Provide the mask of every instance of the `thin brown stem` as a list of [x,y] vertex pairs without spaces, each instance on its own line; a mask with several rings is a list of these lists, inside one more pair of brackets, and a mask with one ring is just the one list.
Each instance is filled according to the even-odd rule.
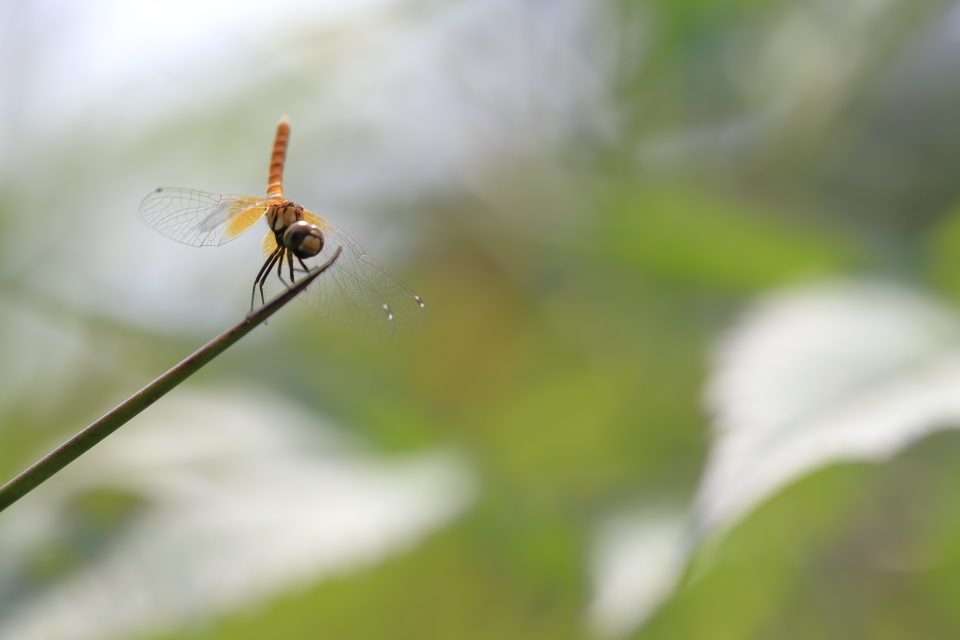
[[324,265],[313,270],[287,290],[247,316],[239,323],[208,343],[102,417],[84,429],[0,488],[0,511],[14,503],[155,402],[260,324],[304,290],[340,256],[340,248]]

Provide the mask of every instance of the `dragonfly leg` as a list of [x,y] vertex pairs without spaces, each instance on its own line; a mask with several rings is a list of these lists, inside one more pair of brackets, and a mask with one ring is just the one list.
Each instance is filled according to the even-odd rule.
[[288,250],[287,255],[288,266],[291,282],[291,283],[295,283],[295,278],[293,268],[293,252]]
[[279,247],[275,256],[269,266],[266,268],[260,281],[260,290],[262,302],[265,305],[263,290],[264,285],[265,285],[270,273],[270,271],[274,263],[282,264],[282,260],[285,249],[284,247]]
[[298,256],[297,255],[297,259],[305,272],[309,272],[310,270],[309,268],[302,259]]
[[257,286],[259,285],[261,296],[261,303],[265,304],[263,289],[266,279],[273,265],[278,259],[283,248],[279,246],[266,260],[258,273],[254,282],[251,299],[251,312],[253,311]]
[[280,280],[285,286],[289,286],[284,279],[282,273],[282,269],[284,265],[283,260],[284,256],[285,248],[281,248],[281,253],[277,262],[277,275]]

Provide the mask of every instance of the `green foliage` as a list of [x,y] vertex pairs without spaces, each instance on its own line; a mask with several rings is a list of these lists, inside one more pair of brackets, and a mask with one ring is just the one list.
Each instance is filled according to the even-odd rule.
[[295,640],[320,634],[330,637],[347,637],[372,640],[382,638],[413,640],[426,637],[475,639],[500,638],[507,640],[584,638],[577,621],[577,599],[564,589],[542,590],[547,585],[531,585],[527,577],[502,561],[502,557],[462,526],[434,538],[402,558],[334,580],[279,600],[262,609],[208,627],[202,636],[211,640],[239,640],[268,637],[280,640]]
[[789,283],[794,280],[843,271],[850,268],[859,252],[854,245],[813,226],[764,211],[745,203],[715,195],[708,195],[688,185],[670,189],[655,185],[641,185],[631,189],[621,187],[610,190],[604,205],[602,254],[617,257],[668,281],[742,292]]
[[940,221],[927,231],[925,239],[923,256],[925,273],[930,280],[955,299],[960,299],[960,206],[954,205],[943,217]]

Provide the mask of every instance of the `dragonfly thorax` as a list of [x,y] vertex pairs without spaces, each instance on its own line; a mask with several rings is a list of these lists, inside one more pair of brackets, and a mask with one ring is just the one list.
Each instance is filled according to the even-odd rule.
[[277,243],[301,259],[317,256],[323,248],[324,240],[323,234],[318,227],[303,220],[303,207],[291,201],[281,201],[269,205],[266,212],[267,221],[276,238]]
[[282,239],[283,246],[287,248],[296,256],[302,259],[316,256],[323,249],[324,241],[323,234],[317,226],[301,220],[289,225],[283,234]]
[[283,234],[287,227],[303,219],[303,207],[291,201],[283,201],[269,204],[266,213],[266,218],[271,230],[278,234],[278,241],[281,234]]

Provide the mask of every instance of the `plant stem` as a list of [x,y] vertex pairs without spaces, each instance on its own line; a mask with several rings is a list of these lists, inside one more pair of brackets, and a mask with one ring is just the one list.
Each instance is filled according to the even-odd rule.
[[0,488],[0,511],[5,509],[56,473],[163,396],[272,315],[300,293],[339,257],[341,248],[323,265],[311,271],[284,292],[247,316],[239,323],[205,345],[102,417],[84,429]]

